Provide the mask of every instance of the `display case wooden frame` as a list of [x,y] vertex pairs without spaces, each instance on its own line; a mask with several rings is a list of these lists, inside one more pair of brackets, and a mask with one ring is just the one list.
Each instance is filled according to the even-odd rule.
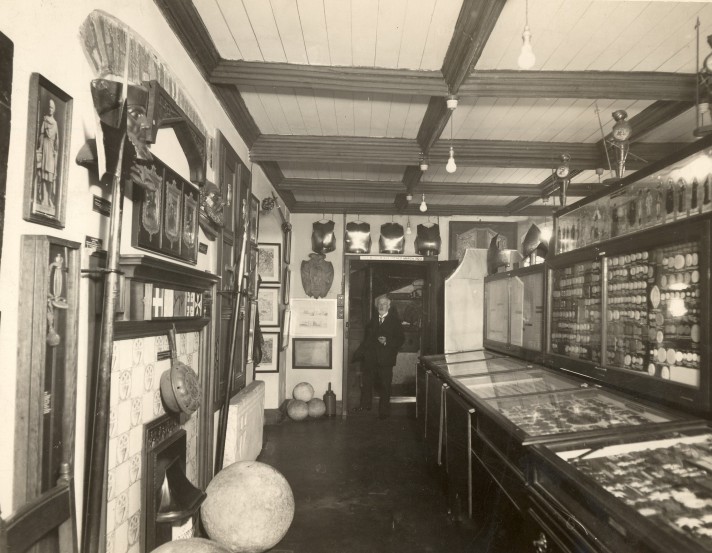
[[[23,214],[25,220],[58,228],[64,228],[66,219],[67,177],[69,159],[73,98],[38,73],[33,73],[30,79],[27,136],[27,144]],[[42,182],[39,174],[44,171],[49,178]]]
[[77,337],[79,299],[80,244],[50,236],[24,235],[21,244],[20,273],[25,276],[20,280],[19,296],[18,341],[14,465],[14,504],[19,506],[55,486],[59,477],[59,467],[63,463],[73,466],[76,409]]

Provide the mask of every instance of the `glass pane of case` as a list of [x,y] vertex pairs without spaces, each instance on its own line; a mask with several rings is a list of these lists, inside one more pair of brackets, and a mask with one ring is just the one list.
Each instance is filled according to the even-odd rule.
[[509,358],[494,358],[491,359],[450,364],[444,363],[436,363],[435,365],[441,368],[451,376],[470,375],[509,371],[532,368],[532,365],[520,360]]
[[608,257],[606,366],[640,372],[657,379],[668,380],[699,388],[700,382],[700,270],[699,256],[702,246],[697,240],[673,245]]
[[498,280],[488,281],[486,288],[486,319],[485,338],[496,342],[507,343],[508,339],[509,326],[507,318],[504,314],[509,313],[509,284],[508,279],[503,278]]
[[451,353],[447,353],[439,355],[428,356],[425,359],[438,363],[442,362],[449,363],[458,363],[472,361],[476,361],[494,358],[497,357],[501,357],[501,355],[496,354],[482,350],[474,350],[472,351],[468,351]]
[[614,496],[659,526],[666,526],[691,539],[704,551],[712,551],[712,433],[632,443],[618,444],[598,449],[573,452],[563,452],[558,455],[565,459],[580,471],[590,477]]
[[601,350],[601,262],[597,260],[584,262],[552,270],[551,352],[556,354],[600,364]]
[[535,393],[540,393],[579,388],[581,383],[573,379],[558,375],[545,369],[525,369],[525,370],[488,375],[462,377],[455,379],[458,383],[465,387],[477,397],[484,399]]
[[680,416],[646,406],[640,403],[617,396],[599,389],[586,389],[506,399],[491,399],[485,401],[531,437],[616,428],[681,420]]

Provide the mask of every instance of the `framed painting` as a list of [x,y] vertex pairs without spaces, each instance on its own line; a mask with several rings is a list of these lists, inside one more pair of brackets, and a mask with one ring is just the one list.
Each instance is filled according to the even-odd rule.
[[67,176],[69,160],[73,99],[51,82],[37,73],[33,73],[30,79],[27,137],[27,145],[23,215],[24,220],[64,229],[67,197]]
[[262,283],[279,283],[281,276],[281,244],[277,243],[260,243],[258,247],[257,273],[262,277]]
[[294,333],[295,336],[327,336],[332,337],[336,336],[337,316],[337,299],[310,299],[296,298],[291,301]]
[[265,332],[262,334],[264,342],[261,362],[255,366],[255,373],[279,373],[279,356],[280,336],[280,332]]
[[259,200],[253,193],[250,198],[249,209],[249,240],[251,244],[257,245],[258,243],[259,222],[260,206]]
[[479,221],[475,222],[453,221],[449,225],[449,260],[461,260],[467,248],[487,249],[493,236],[498,234],[505,238],[506,242],[505,249],[518,249],[517,238],[517,222]]
[[292,349],[293,355],[292,364],[292,368],[297,369],[332,369],[332,342],[331,338],[293,338],[292,343]]
[[257,302],[259,313],[260,327],[279,326],[279,288],[270,288],[260,287],[258,294],[258,298]]

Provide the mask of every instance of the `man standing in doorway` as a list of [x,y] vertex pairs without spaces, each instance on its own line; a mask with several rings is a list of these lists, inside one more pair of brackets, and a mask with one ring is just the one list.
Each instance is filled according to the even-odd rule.
[[361,402],[361,409],[371,409],[374,379],[380,380],[379,418],[386,419],[390,414],[390,403],[393,368],[396,362],[397,354],[405,339],[399,316],[395,308],[391,306],[391,300],[384,294],[375,299],[376,312],[366,327],[366,332],[362,348],[364,357]]

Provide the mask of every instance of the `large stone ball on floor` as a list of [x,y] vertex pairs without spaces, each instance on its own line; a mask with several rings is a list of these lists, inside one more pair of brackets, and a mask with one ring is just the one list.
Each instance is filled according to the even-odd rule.
[[260,553],[274,547],[285,535],[292,521],[294,514],[294,497],[289,484],[282,474],[269,465],[255,461],[242,461],[230,465],[217,474],[206,489],[207,497],[201,507],[202,518],[205,529],[210,537],[235,553]]
[[293,391],[293,395],[294,399],[300,400],[306,402],[312,399],[314,395],[314,390],[311,384],[303,382],[296,385]]
[[230,553],[229,549],[214,541],[201,538],[191,538],[172,541],[164,544],[153,550],[152,553]]
[[293,420],[298,421],[304,420],[309,415],[309,411],[308,404],[304,401],[295,399],[291,399],[287,406],[287,413],[289,417]]
[[316,418],[320,417],[324,415],[326,411],[326,407],[324,401],[318,398],[313,398],[307,403],[308,409],[308,413],[309,417]]

